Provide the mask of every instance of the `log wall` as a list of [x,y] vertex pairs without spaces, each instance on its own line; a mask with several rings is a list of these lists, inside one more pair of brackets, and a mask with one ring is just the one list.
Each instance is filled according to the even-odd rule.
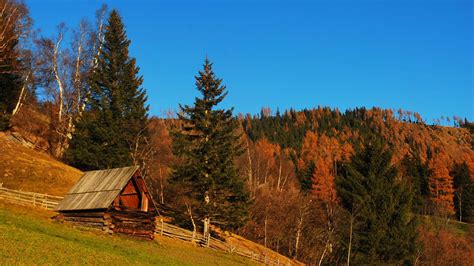
[[118,211],[114,210],[106,213],[105,216],[106,220],[110,221],[110,229],[115,233],[121,233],[147,239],[154,239],[155,225],[155,213],[151,212],[131,211]]
[[115,233],[124,234],[146,239],[154,239],[155,227],[155,214],[151,213],[135,211],[119,211],[111,210],[113,211],[75,212],[62,212],[61,217],[66,221],[78,225],[96,228],[109,233]]

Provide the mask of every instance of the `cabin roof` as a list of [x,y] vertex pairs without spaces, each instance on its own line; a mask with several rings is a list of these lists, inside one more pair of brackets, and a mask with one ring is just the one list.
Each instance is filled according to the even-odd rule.
[[113,201],[127,184],[134,174],[139,168],[138,166],[133,166],[131,167],[118,168],[112,169],[91,171],[85,172],[79,180],[71,189],[60,203],[56,209],[58,211],[86,210],[97,209],[105,209],[109,207]]

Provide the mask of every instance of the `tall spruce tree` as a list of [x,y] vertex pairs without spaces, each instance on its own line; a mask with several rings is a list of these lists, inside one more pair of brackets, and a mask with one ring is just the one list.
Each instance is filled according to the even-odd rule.
[[314,161],[310,161],[308,166],[305,168],[300,170],[298,169],[297,175],[299,178],[300,184],[300,188],[303,192],[307,193],[311,190],[312,186],[312,180],[314,172],[315,172],[316,166]]
[[[368,144],[365,148],[353,156],[350,163],[343,165],[342,173],[336,180],[337,192],[341,200],[342,205],[350,212],[354,220],[352,238],[352,262],[363,264],[406,263],[411,261],[416,250],[416,226],[414,216],[411,212],[412,204],[412,195],[408,188],[397,179],[397,169],[391,165],[392,153],[383,149],[381,144]],[[348,243],[351,236],[347,236],[344,242]]]
[[97,59],[97,65],[91,74],[88,82],[90,87],[90,96],[87,101],[86,111],[81,119],[76,124],[76,130],[65,158],[73,165],[83,170],[100,169],[126,166],[132,164],[132,149],[147,136],[147,114],[148,108],[145,104],[147,98],[145,91],[141,86],[143,79],[139,74],[139,69],[136,65],[136,60],[128,55],[130,42],[127,38],[122,20],[117,10],[112,10],[104,34],[104,41],[101,52]]
[[422,163],[421,159],[418,153],[411,155],[407,155],[402,159],[401,163],[403,174],[407,179],[409,181],[411,190],[413,195],[413,209],[416,213],[426,215],[428,212],[429,190],[428,178],[431,173],[429,167],[428,162]]
[[201,93],[201,97],[196,98],[193,106],[180,106],[181,112],[178,116],[183,125],[180,129],[172,133],[174,152],[183,162],[174,169],[171,180],[180,186],[189,200],[188,206],[192,205],[192,211],[199,222],[209,218],[211,223],[225,229],[236,229],[244,224],[248,216],[248,206],[249,198],[243,182],[238,176],[234,162],[237,156],[243,151],[240,136],[236,131],[238,127],[238,122],[233,116],[232,109],[220,109],[216,107],[227,95],[226,87],[222,84],[222,80],[217,78],[212,69],[212,65],[206,57],[203,71],[199,71],[199,75],[195,77],[197,90]]
[[454,203],[457,217],[461,221],[465,221],[470,222],[474,221],[474,182],[471,177],[472,175],[466,162],[459,164],[455,164],[451,173],[454,179],[454,184],[455,192]]

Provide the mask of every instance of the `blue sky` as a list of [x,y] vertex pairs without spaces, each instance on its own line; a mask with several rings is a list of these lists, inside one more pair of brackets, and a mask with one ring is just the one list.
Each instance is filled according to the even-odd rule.
[[[216,1],[105,1],[110,8],[117,8],[123,17],[131,44],[131,55],[136,58],[145,82],[152,114],[161,116],[164,111],[177,108],[179,103],[191,104],[196,94],[194,78],[206,55],[213,61],[216,74],[223,79],[230,93],[222,106],[234,106],[236,112],[256,114],[263,107],[282,110],[290,108],[300,109],[320,106],[328,106],[342,110],[361,106],[403,109],[419,112],[428,122],[440,116],[459,116],[474,119],[474,9],[472,0],[376,0],[248,1],[226,0]],[[50,36],[58,23],[63,22],[74,28],[82,17],[93,19],[94,13],[104,1],[73,0],[27,0],[35,26],[42,29],[42,35]]]

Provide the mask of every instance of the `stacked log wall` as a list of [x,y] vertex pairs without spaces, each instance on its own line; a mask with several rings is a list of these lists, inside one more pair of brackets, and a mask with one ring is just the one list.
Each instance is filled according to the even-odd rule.
[[61,213],[63,219],[67,222],[77,225],[90,227],[99,229],[109,233],[115,233],[124,234],[136,237],[148,239],[154,239],[155,225],[155,214],[151,212],[129,211],[120,211],[112,210],[114,211],[100,212],[65,212]]
[[65,221],[71,223],[75,225],[86,226],[95,228],[100,229],[105,231],[109,231],[110,222],[105,219],[105,212],[63,212],[61,214],[64,220]]
[[115,233],[120,233],[148,239],[154,239],[155,225],[155,214],[152,212],[130,211],[117,211],[116,210],[106,213],[106,219],[110,221],[111,227],[110,225],[111,230]]

